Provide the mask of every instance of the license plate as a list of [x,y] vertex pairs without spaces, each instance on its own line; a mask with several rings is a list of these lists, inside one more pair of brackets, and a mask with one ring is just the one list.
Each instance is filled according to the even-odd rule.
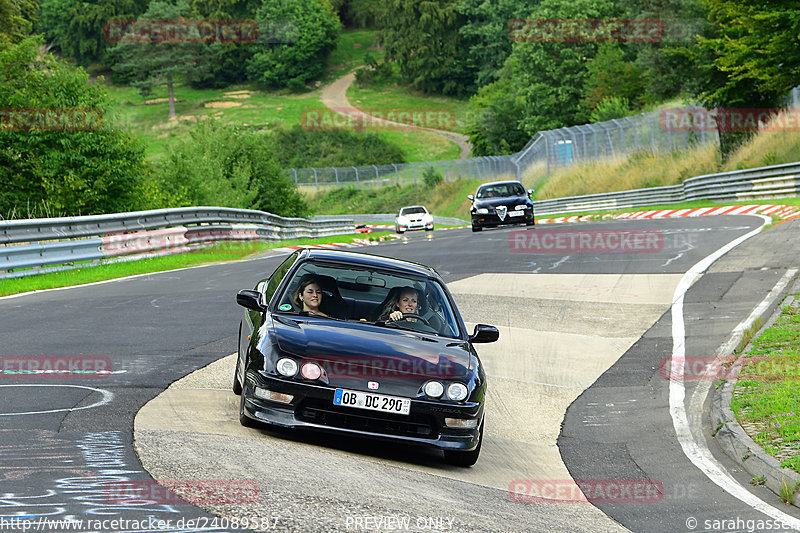
[[369,393],[358,391],[353,391],[341,389],[336,389],[333,402],[334,405],[358,408],[376,411],[407,415],[410,413],[410,399]]
[[524,211],[510,211],[508,214],[509,217],[513,217],[522,216],[524,215]]

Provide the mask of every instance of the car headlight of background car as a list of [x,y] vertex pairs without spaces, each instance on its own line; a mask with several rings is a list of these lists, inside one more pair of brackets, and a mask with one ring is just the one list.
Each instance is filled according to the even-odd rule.
[[523,210],[529,207],[525,204],[520,204],[515,207],[515,210]]
[[487,208],[479,208],[475,210],[476,215],[477,214],[488,214],[488,212],[489,212]]

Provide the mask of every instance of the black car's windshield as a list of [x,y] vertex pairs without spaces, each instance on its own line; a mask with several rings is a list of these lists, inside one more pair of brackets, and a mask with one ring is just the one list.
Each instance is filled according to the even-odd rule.
[[[298,268],[276,301],[276,311],[360,322],[365,322],[454,338],[463,337],[456,316],[443,286],[436,279],[350,265],[340,266],[325,262],[307,261]],[[404,314],[400,320],[390,319],[389,315],[399,310]]]
[[477,192],[476,197],[481,199],[486,198],[517,196],[521,196],[525,194],[524,187],[517,183],[504,183],[500,184],[488,185],[480,188]]

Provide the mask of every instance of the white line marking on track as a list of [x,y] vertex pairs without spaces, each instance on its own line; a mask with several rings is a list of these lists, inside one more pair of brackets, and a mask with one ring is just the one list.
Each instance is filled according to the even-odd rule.
[[114,394],[107,390],[84,386],[74,385],[44,384],[10,384],[8,385],[0,385],[1,388],[12,387],[16,387],[20,388],[27,387],[64,387],[85,389],[102,394],[103,398],[97,402],[88,406],[38,411],[29,412],[7,413],[0,413],[0,416],[14,416],[25,415],[46,414],[60,412],[69,412],[97,407],[110,403],[114,399]]
[[[674,428],[682,449],[687,458],[713,482],[729,494],[758,511],[796,530],[800,530],[800,521],[761,500],[739,484],[713,457],[708,449],[700,446],[693,436],[684,402],[685,396],[685,388],[682,375],[671,375],[669,389],[670,411]],[[760,215],[764,222],[760,227],[728,243],[693,266],[681,279],[675,291],[671,310],[673,347],[671,364],[670,368],[683,368],[685,361],[685,331],[683,311],[684,295],[691,285],[709,266],[723,255],[746,240],[759,233],[772,219],[768,217]],[[797,272],[789,271],[764,300],[779,292],[778,286],[785,282]],[[765,309],[770,304],[762,302],[756,309]]]

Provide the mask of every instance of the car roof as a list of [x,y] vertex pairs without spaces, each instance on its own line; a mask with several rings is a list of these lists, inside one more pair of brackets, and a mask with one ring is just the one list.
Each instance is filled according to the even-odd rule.
[[522,185],[521,181],[515,180],[511,180],[507,181],[500,181],[484,183],[478,186],[479,189],[488,186],[502,185],[509,184],[517,184]]
[[401,208],[401,212],[404,209],[417,208],[421,208],[426,211],[428,210],[424,207],[426,206],[419,205],[416,205],[412,206],[405,206]]
[[439,278],[438,274],[433,268],[420,264],[393,258],[378,256],[370,254],[338,250],[320,249],[305,249],[305,259],[310,260],[317,260],[328,261],[357,266],[374,267],[392,270],[405,273]]

